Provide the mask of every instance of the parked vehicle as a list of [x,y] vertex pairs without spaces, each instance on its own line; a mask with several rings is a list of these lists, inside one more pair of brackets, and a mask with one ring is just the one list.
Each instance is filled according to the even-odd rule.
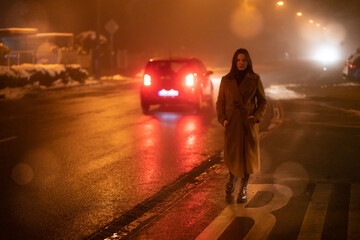
[[352,55],[345,61],[345,65],[343,69],[343,78],[347,80],[353,81],[360,80],[360,53],[358,50],[358,52]]
[[198,112],[201,108],[203,103],[206,102],[211,106],[212,104],[213,85],[209,77],[213,72],[207,70],[203,63],[199,59],[193,58],[166,59],[149,60],[145,68],[143,79],[143,83],[140,91],[141,103],[141,107],[144,114],[147,114],[151,105],[160,104],[185,104],[189,105]]

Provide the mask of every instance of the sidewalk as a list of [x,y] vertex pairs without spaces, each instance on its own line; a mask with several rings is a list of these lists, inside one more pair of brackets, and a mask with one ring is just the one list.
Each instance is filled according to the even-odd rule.
[[[212,176],[204,182],[169,209],[164,214],[140,231],[133,237],[130,239],[139,239],[143,240],[154,239],[162,240],[167,239],[195,239],[213,220],[216,217],[223,211],[230,201],[235,203],[236,199],[226,199],[225,195],[225,185],[227,181],[228,171],[222,162],[221,164],[217,165]],[[233,194],[233,196],[237,196],[238,189]]]

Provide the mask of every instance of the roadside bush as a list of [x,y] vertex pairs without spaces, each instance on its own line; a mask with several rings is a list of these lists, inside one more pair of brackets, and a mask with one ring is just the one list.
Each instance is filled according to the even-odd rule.
[[8,87],[20,87],[37,82],[43,86],[50,86],[57,80],[61,79],[63,83],[67,83],[71,81],[77,81],[83,84],[88,77],[88,72],[79,65],[68,65],[56,64],[52,65],[50,64],[46,65],[38,64],[23,64],[21,65],[14,65],[10,67],[0,66],[0,89]]
[[84,83],[86,79],[87,79],[89,75],[87,71],[88,70],[82,69],[80,65],[74,64],[70,65],[66,65],[66,70],[67,76],[68,76],[73,80],[79,81],[80,83]]

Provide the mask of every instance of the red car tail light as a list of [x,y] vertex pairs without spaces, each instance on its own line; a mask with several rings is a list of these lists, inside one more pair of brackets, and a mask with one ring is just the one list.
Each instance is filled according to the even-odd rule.
[[150,86],[151,84],[151,76],[147,74],[145,74],[144,77],[144,85],[146,86]]
[[350,64],[348,65],[350,69],[355,69],[356,67],[356,65],[352,64]]
[[194,87],[194,81],[195,79],[194,74],[188,74],[185,79],[186,81],[186,86],[192,87],[193,85]]

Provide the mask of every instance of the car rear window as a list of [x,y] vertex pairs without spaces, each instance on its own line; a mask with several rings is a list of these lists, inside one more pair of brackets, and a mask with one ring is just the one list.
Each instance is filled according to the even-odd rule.
[[147,69],[148,72],[173,72],[177,73],[182,70],[188,67],[189,65],[189,63],[184,61],[156,61],[152,62],[149,62],[146,69]]

